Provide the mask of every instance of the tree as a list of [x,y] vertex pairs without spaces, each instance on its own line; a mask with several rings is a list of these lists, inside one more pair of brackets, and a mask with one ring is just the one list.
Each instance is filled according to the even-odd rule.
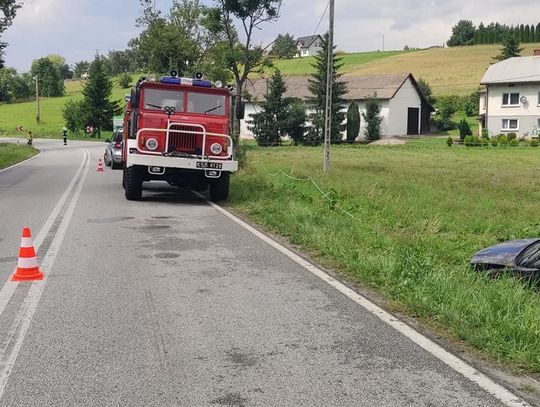
[[[239,111],[244,84],[250,73],[260,71],[266,64],[262,47],[253,44],[253,31],[261,28],[264,23],[277,21],[282,0],[251,0],[247,1],[233,0],[215,0],[216,6],[206,11],[205,25],[213,35],[224,35],[226,46],[222,51],[221,57],[224,64],[232,73],[236,84],[236,95],[234,107],[234,113]],[[233,123],[233,139],[237,142],[240,132],[240,120],[235,113]],[[236,18],[244,34],[243,43],[239,38],[235,26]]]
[[358,104],[354,101],[350,103],[347,112],[347,122],[346,124],[347,128],[346,138],[349,143],[353,143],[359,135],[360,125],[360,116]]
[[[21,7],[21,4],[16,4],[16,0],[0,0],[0,35],[11,25],[16,15],[17,9]],[[5,54],[4,50],[8,44],[4,42],[0,41],[0,68],[4,68],[4,58],[3,58]]]
[[293,36],[288,33],[284,35],[279,34],[275,40],[273,44],[272,51],[272,55],[278,58],[287,58],[289,59],[294,57],[297,51],[296,43]]
[[527,24],[525,27],[524,32],[524,36],[523,43],[527,43],[529,42],[530,34],[530,26]]
[[362,117],[366,124],[364,135],[367,140],[375,140],[379,139],[381,135],[381,131],[380,126],[381,126],[382,118],[380,115],[381,110],[381,106],[378,98],[376,93],[372,96],[367,98],[365,102],[365,110],[362,114]]
[[417,84],[420,89],[421,92],[428,102],[433,105],[435,103],[435,99],[432,93],[432,91],[431,87],[427,81],[422,78],[417,79]]
[[434,124],[440,131],[444,131],[448,130],[453,129],[455,125],[452,120],[453,115],[457,112],[457,107],[455,102],[452,97],[448,97],[442,96],[437,99],[437,109],[433,119]]
[[71,99],[66,102],[62,111],[65,122],[65,126],[72,132],[76,132],[84,129],[89,122],[88,119],[88,109],[86,108],[86,104],[84,100],[71,100]]
[[294,145],[304,144],[304,137],[306,129],[306,110],[305,106],[303,102],[299,100],[291,100],[291,103],[289,103],[285,110],[285,117],[284,130],[287,135],[293,140]]
[[521,42],[514,36],[509,34],[505,38],[502,43],[502,47],[500,51],[500,54],[493,58],[496,60],[501,61],[506,60],[506,59],[520,56],[520,52],[524,49],[519,47]]
[[540,23],[538,23],[535,30],[535,41],[533,42],[540,42]]
[[58,73],[59,77],[63,80],[72,78],[73,74],[71,70],[64,57],[60,55],[56,54],[49,54],[47,57],[53,64]]
[[113,116],[119,112],[119,103],[110,101],[113,85],[111,79],[106,75],[102,58],[97,54],[90,67],[88,74],[88,80],[83,87],[84,103],[83,109],[87,121],[84,125],[90,125],[96,129],[96,134],[100,137],[102,129],[111,130]]
[[468,117],[477,116],[478,116],[479,112],[479,104],[480,92],[477,90],[471,93],[467,98],[464,108],[465,108],[465,112]]
[[471,45],[473,40],[475,31],[475,27],[472,21],[466,20],[460,20],[452,29],[452,35],[447,42],[448,47],[466,45]]
[[[311,125],[305,140],[315,145],[320,144],[323,140],[325,132],[325,120],[326,100],[327,78],[328,32],[323,36],[320,49],[315,56],[315,62],[312,66],[315,68],[315,72],[308,81],[308,89],[312,96],[308,98],[308,102],[313,110],[313,112],[310,116]],[[332,93],[331,116],[331,125],[330,134],[331,142],[341,142],[343,133],[346,127],[343,123],[345,119],[345,112],[342,111],[345,104],[344,96],[347,92],[346,83],[337,80],[342,76],[338,72],[343,65],[341,62],[342,58],[337,56],[334,51],[332,61]]]
[[522,23],[519,27],[519,36],[518,38],[520,43],[523,43],[524,41],[525,33],[525,29],[523,24]]
[[75,64],[73,68],[73,74],[74,78],[79,79],[85,74],[87,74],[90,66],[89,62],[85,60],[83,60],[76,63]]
[[530,28],[530,34],[528,42],[530,43],[534,43],[535,41],[535,27],[533,23]]
[[32,62],[31,71],[32,77],[37,78],[39,85],[39,91],[41,96],[50,97],[64,96],[64,83],[54,63],[47,57],[43,57]]
[[283,98],[286,88],[285,84],[279,70],[277,70],[267,84],[268,88],[265,98],[265,102],[261,105],[262,110],[252,115],[252,124],[250,128],[254,134],[258,145],[267,147],[280,144],[281,138],[284,134],[283,127],[283,121],[285,117],[285,110],[287,102]]

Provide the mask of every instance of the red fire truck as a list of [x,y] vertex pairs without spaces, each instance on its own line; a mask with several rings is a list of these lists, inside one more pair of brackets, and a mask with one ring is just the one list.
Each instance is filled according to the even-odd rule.
[[[124,130],[123,158],[124,162],[123,185],[127,200],[136,200],[141,198],[143,181],[162,180],[179,187],[190,187],[196,190],[203,190],[209,187],[211,200],[218,201],[228,199],[230,174],[238,169],[238,162],[233,159],[234,148],[232,139],[229,135],[231,131],[233,98],[230,89],[215,85],[198,75],[194,78],[180,78],[173,72],[171,76],[163,77],[159,81],[141,78],[132,90],[130,99],[127,103],[124,116]],[[242,107],[237,117],[242,118],[244,109]]]

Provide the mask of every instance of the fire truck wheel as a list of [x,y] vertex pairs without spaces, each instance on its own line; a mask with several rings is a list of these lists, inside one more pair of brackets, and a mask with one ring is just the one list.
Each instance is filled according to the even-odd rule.
[[228,198],[229,190],[229,184],[230,174],[226,172],[222,172],[220,178],[213,181],[210,185],[210,195],[211,201],[217,202],[225,200]]
[[125,189],[125,195],[126,199],[131,200],[137,200],[141,198],[142,194],[142,178],[139,170],[136,166],[132,166],[124,169],[124,174],[123,181]]

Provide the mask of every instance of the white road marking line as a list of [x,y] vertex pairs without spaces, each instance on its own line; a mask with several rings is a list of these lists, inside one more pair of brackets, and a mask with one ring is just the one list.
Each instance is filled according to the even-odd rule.
[[[34,240],[34,247],[37,254],[39,248],[52,227],[74,186],[84,166],[85,160],[89,153],[86,149],[84,153],[83,159],[79,168],[58,202],[52,211]],[[2,315],[13,294],[18,286],[19,282],[12,281],[9,279],[0,290],[0,316]]]
[[[412,341],[425,350],[474,383],[507,406],[512,407],[531,407],[529,404],[479,371],[415,330],[397,318],[323,271],[317,267],[248,224],[212,202],[207,202],[214,208],[283,254],[316,276],[330,285]],[[196,193],[199,197],[206,199],[203,195]]]
[[[73,214],[81,194],[88,171],[88,166],[90,154],[88,150],[85,150],[85,158],[82,165],[85,169],[74,193],[60,225],[42,262],[42,268],[47,277],[43,280],[32,283],[26,298],[17,317],[0,357],[0,400],[1,400],[11,372],[21,348],[42,294],[48,280],[53,273],[52,267],[60,249],[70,223]],[[6,351],[10,348],[8,354]]]

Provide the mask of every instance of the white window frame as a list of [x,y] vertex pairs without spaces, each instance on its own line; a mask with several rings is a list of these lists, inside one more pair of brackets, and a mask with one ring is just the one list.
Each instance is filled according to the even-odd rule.
[[[519,131],[519,119],[512,118],[510,119],[502,119],[501,122],[501,131],[512,132],[513,132]],[[516,127],[514,128],[509,126],[512,121],[514,121],[516,122]],[[505,123],[506,125],[508,127],[505,127]]]
[[[520,105],[520,93],[518,92],[506,92],[502,94],[502,106],[505,107],[515,107]],[[517,103],[513,104],[511,104],[512,95],[517,95]],[[505,105],[504,100],[506,94],[508,98],[508,103],[506,103]]]

